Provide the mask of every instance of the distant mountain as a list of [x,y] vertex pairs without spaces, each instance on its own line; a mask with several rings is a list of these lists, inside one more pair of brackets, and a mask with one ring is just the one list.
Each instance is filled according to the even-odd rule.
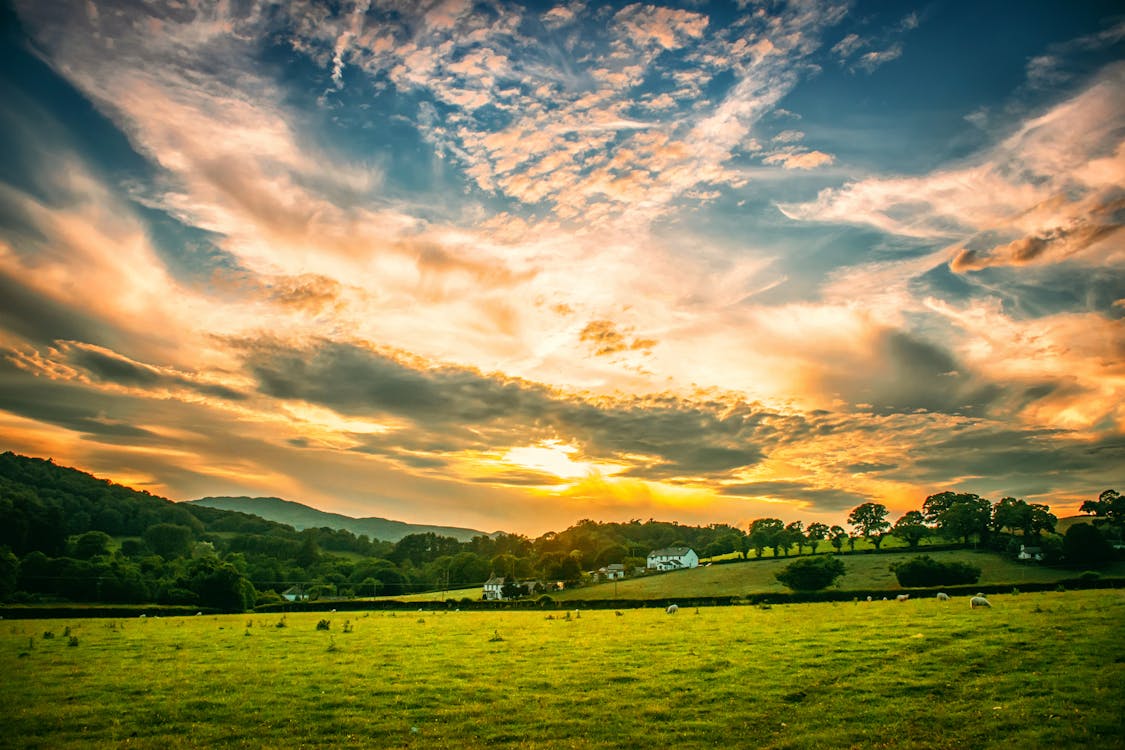
[[460,541],[470,541],[473,537],[483,535],[488,536],[487,532],[458,527],[419,525],[376,517],[356,518],[340,514],[324,512],[297,502],[271,497],[207,497],[185,502],[213,508],[255,515],[267,520],[287,524],[298,530],[326,527],[334,529],[344,529],[358,536],[365,534],[372,539],[395,542],[410,534],[431,533],[454,538]]

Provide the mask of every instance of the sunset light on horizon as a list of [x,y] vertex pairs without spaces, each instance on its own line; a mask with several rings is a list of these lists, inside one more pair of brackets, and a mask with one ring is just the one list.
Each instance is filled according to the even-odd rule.
[[851,509],[870,500],[888,506],[891,521],[945,489],[1045,503],[1062,518],[1109,487],[1125,491],[1125,16],[1118,2],[904,3],[827,0],[715,3],[320,0],[2,0],[0,29],[0,450],[41,457],[178,501],[218,495],[276,496],[337,513],[537,535],[584,520],[739,524],[761,516],[842,524]]

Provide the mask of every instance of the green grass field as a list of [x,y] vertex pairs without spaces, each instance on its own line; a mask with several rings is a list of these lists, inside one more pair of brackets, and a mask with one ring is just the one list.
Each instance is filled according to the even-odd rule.
[[[684,609],[671,616],[660,610],[589,610],[569,619],[539,611],[262,614],[116,620],[29,620],[0,622],[4,748],[150,747],[674,748],[1043,747],[1120,748],[1125,737],[1125,659],[1122,655],[1125,593],[1103,590],[996,596],[991,610],[971,610],[965,599]],[[316,630],[321,618],[332,621],[329,631]]]

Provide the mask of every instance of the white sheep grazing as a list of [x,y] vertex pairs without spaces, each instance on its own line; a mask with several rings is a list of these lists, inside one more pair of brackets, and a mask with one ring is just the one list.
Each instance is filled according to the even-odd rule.
[[672,604],[667,607],[666,612],[668,614],[675,614],[679,608],[677,604]]
[[970,603],[971,608],[986,607],[991,609],[991,604],[983,594],[979,593],[977,595],[971,598]]
[[908,600],[909,598],[909,594],[901,594],[896,596],[896,601],[900,602],[904,602]]
[[936,598],[940,601],[950,601],[950,596],[943,592],[938,592]]
[[873,601],[873,597],[869,595],[866,598],[867,603],[868,602],[872,602]]

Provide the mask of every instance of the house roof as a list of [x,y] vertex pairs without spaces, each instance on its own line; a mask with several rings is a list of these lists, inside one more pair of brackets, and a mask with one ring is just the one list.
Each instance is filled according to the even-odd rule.
[[506,579],[503,577],[492,576],[486,581],[484,585],[503,585]]
[[673,557],[682,557],[693,551],[688,547],[669,547],[656,550],[650,552],[649,557],[657,556],[660,557],[668,556]]

